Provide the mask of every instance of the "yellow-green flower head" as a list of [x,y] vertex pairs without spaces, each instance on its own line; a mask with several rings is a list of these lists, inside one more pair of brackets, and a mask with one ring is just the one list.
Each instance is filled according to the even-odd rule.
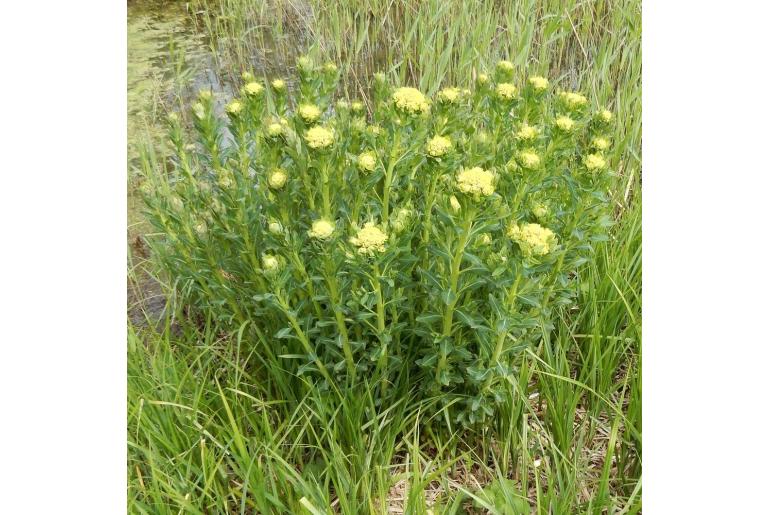
[[262,85],[256,82],[248,82],[244,87],[244,91],[246,95],[250,96],[255,97],[261,94],[264,89]]
[[497,63],[497,69],[503,72],[512,72],[514,68],[513,64],[509,61],[505,60],[502,60]]
[[359,169],[366,172],[370,172],[374,170],[376,166],[376,154],[372,151],[367,151],[360,154],[357,158],[357,165]]
[[211,90],[209,89],[203,89],[198,92],[198,98],[202,101],[208,101],[212,99],[213,98],[213,94]]
[[350,108],[350,104],[347,100],[341,99],[336,102],[336,107],[337,111],[346,111]]
[[394,92],[392,97],[396,108],[408,114],[412,114],[413,115],[425,113],[429,110],[429,104],[425,96],[417,89],[409,87],[400,87]]
[[602,169],[606,167],[606,161],[601,154],[596,153],[587,155],[584,159],[584,163],[587,169],[592,171]]
[[569,117],[565,116],[558,116],[555,121],[557,128],[565,132],[569,132],[573,129],[575,124],[574,120]]
[[308,72],[313,70],[314,64],[311,58],[307,56],[303,56],[297,59],[297,66],[301,71]]
[[278,190],[282,188],[286,183],[288,179],[288,175],[282,168],[277,168],[272,170],[268,177],[268,184],[271,189]]
[[541,162],[541,158],[534,150],[530,149],[526,149],[519,153],[519,161],[522,166],[529,169],[534,169],[538,167]]
[[525,123],[519,130],[516,134],[516,138],[522,140],[527,141],[532,140],[536,138],[538,134],[538,129]]
[[489,82],[489,78],[487,74],[483,73],[482,73],[477,76],[477,82],[482,85],[486,84]]
[[509,101],[515,99],[517,92],[517,88],[513,84],[507,83],[499,83],[496,88],[496,93],[499,98]]
[[478,244],[482,246],[485,246],[491,244],[492,240],[492,239],[489,233],[484,233],[479,236],[478,240]]
[[168,114],[168,117],[167,117],[170,122],[175,123],[179,121],[179,116],[176,112],[172,112]]
[[351,124],[351,128],[356,132],[362,132],[367,129],[365,117],[354,117]]
[[360,101],[355,101],[350,104],[351,110],[355,113],[359,113],[363,112],[364,108],[364,104]]
[[540,76],[533,76],[528,79],[529,83],[535,91],[541,92],[547,89],[549,85],[549,82],[547,78]]
[[283,227],[281,223],[279,221],[275,220],[271,220],[268,225],[268,230],[271,234],[275,235],[279,235],[283,233]]
[[461,207],[461,204],[460,204],[458,199],[453,195],[452,195],[449,200],[451,209],[456,213],[460,211]]
[[587,98],[581,94],[574,92],[560,92],[560,97],[566,106],[570,109],[576,109],[584,106],[587,102]]
[[305,140],[310,147],[314,149],[324,149],[330,147],[334,142],[334,134],[332,130],[319,126],[315,126],[306,131],[305,136]]
[[528,257],[537,256],[543,256],[553,251],[556,247],[558,243],[556,236],[550,229],[543,227],[536,223],[528,223],[521,226],[513,224],[509,227],[508,234],[518,244],[524,255]]
[[335,225],[330,221],[324,218],[317,220],[313,222],[311,228],[308,232],[308,235],[313,238],[323,240],[329,239],[334,233],[335,229]]
[[385,233],[372,222],[367,222],[363,228],[359,229],[355,237],[350,238],[350,243],[357,247],[360,254],[372,256],[376,253],[385,251],[385,245],[389,236]]
[[541,203],[537,203],[533,205],[532,210],[533,215],[539,220],[543,219],[547,216],[549,212],[548,208],[545,204]]
[[386,75],[382,72],[376,72],[374,75],[374,79],[379,83],[385,83],[386,81]]
[[391,224],[395,232],[399,233],[405,229],[413,213],[411,209],[407,208],[400,208],[395,212],[395,217],[391,219]]
[[206,235],[208,231],[208,228],[206,223],[203,219],[195,225],[194,229],[197,234],[202,237]]
[[228,103],[225,109],[227,113],[236,116],[240,114],[243,109],[243,104],[239,100],[235,99]]
[[205,117],[205,108],[203,104],[199,102],[197,102],[193,105],[192,109],[194,114],[197,118],[202,119]]
[[485,170],[480,167],[475,167],[462,170],[457,176],[457,186],[460,191],[467,194],[471,194],[475,196],[488,196],[493,194],[495,189],[494,181],[495,177],[493,173]]
[[606,109],[601,109],[597,114],[600,120],[606,123],[610,123],[612,121],[613,117],[613,113],[610,111]]
[[269,124],[267,128],[267,133],[269,137],[274,138],[278,137],[282,135],[284,130],[284,126],[280,123],[275,122]]
[[321,110],[316,106],[312,104],[301,104],[298,109],[298,112],[301,118],[307,123],[314,123],[320,118],[321,114]]
[[382,128],[378,125],[370,125],[366,127],[367,132],[375,136],[379,136],[382,132]]
[[606,138],[602,137],[594,137],[591,142],[592,147],[600,151],[608,150],[610,143]]
[[440,102],[448,104],[452,104],[456,103],[459,99],[461,93],[459,89],[455,87],[449,87],[441,90],[437,95]]
[[269,254],[262,254],[262,262],[264,271],[268,273],[274,273],[280,270],[280,263],[277,257],[273,255]]
[[228,170],[222,170],[218,175],[218,185],[223,189],[229,189],[234,183],[232,175]]
[[335,73],[338,69],[337,65],[332,62],[328,62],[324,64],[323,69],[326,73]]
[[452,146],[451,140],[447,137],[437,135],[430,139],[426,145],[426,149],[428,154],[433,157],[440,157],[444,155],[451,150]]
[[276,91],[284,91],[286,88],[286,84],[284,80],[280,79],[274,79],[271,84],[272,88]]
[[247,83],[251,82],[254,80],[254,76],[251,72],[247,71],[243,71],[241,75],[242,79]]

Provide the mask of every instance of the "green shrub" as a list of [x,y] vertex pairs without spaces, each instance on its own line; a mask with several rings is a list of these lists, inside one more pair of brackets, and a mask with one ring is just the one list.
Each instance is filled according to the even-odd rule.
[[414,88],[391,88],[383,74],[375,75],[370,120],[362,102],[333,101],[339,71],[332,63],[319,67],[302,57],[294,107],[285,81],[259,84],[247,73],[241,97],[226,104],[224,122],[210,92],[202,92],[191,113],[197,140],[189,141],[180,115],[170,116],[170,134],[176,153],[170,173],[148,173],[145,194],[149,216],[159,233],[151,242],[159,262],[193,311],[250,334],[266,378],[276,385],[277,395],[300,395],[303,388],[354,388],[364,380],[376,385],[381,403],[393,403],[394,382],[438,400],[452,418],[468,426],[493,416],[516,363],[516,355],[538,340],[557,312],[575,301],[578,268],[590,256],[591,243],[606,237],[609,173],[605,159],[612,113],[592,107],[582,94],[556,91],[545,78],[532,77],[514,86],[512,64],[500,61],[492,77],[482,74],[474,79],[473,89],[443,88],[432,101]]

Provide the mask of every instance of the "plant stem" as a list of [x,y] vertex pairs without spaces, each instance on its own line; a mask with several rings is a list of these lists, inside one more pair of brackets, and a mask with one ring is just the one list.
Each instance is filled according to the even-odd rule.
[[350,344],[344,317],[341,306],[341,299],[336,279],[336,275],[331,260],[327,258],[325,262],[327,270],[327,282],[328,286],[336,322],[342,342],[343,351],[351,383],[355,381],[356,372],[355,363]]

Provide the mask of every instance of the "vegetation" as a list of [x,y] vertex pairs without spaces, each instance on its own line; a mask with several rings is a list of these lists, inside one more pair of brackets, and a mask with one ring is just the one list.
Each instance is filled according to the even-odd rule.
[[[218,95],[202,94],[190,111],[196,140],[188,140],[188,116],[169,117],[175,158],[168,162],[147,149],[142,156],[150,219],[162,233],[146,236],[173,299],[162,327],[129,327],[129,507],[133,512],[340,513],[450,513],[487,509],[494,513],[635,511],[641,510],[641,214],[638,181],[640,142],[639,6],[635,3],[479,2],[466,9],[459,3],[373,2],[309,3],[307,16],[296,16],[300,4],[256,4],[232,0],[195,9],[225,68],[237,69],[243,92],[220,113]],[[283,87],[257,72],[249,57],[289,32],[303,32],[313,59],[340,61],[340,70],[300,59],[299,82],[282,73]],[[594,106],[558,91],[584,90]],[[538,93],[534,76],[549,77],[548,92]],[[407,83],[431,95],[429,107],[417,91],[396,89]],[[268,31],[248,30],[269,17],[275,22]],[[616,115],[610,124],[596,114],[606,106]],[[342,77],[341,102],[335,102],[336,78]],[[499,57],[510,59],[511,65],[495,66]]]

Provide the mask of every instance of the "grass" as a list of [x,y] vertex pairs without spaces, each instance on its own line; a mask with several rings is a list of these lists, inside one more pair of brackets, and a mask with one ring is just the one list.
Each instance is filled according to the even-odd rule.
[[[256,2],[225,0],[216,3],[196,1],[196,22],[208,35],[221,69],[236,75],[269,59],[269,76],[278,75],[304,49],[336,59],[345,67],[350,97],[366,97],[370,72],[382,69],[431,93],[444,84],[464,85],[473,73],[503,56],[513,60],[521,77],[526,70],[545,73],[561,84],[578,87],[607,103],[618,115],[612,166],[621,171],[613,188],[617,222],[609,241],[596,246],[595,258],[576,277],[582,286],[577,309],[563,314],[553,331],[545,331],[541,345],[528,351],[511,385],[504,408],[492,427],[473,433],[431,431],[430,419],[441,415],[434,400],[400,392],[403,402],[374,410],[373,386],[338,398],[310,390],[293,408],[267,394],[270,388],[260,380],[256,353],[242,332],[227,333],[208,321],[187,321],[182,308],[173,303],[159,326],[128,325],[128,438],[129,512],[138,513],[383,513],[389,510],[406,513],[458,513],[473,509],[504,513],[524,497],[537,513],[635,513],[641,510],[641,204],[639,178],[641,163],[641,71],[639,2],[479,1],[470,3],[426,1]],[[134,280],[143,265],[133,258],[129,275]]]

